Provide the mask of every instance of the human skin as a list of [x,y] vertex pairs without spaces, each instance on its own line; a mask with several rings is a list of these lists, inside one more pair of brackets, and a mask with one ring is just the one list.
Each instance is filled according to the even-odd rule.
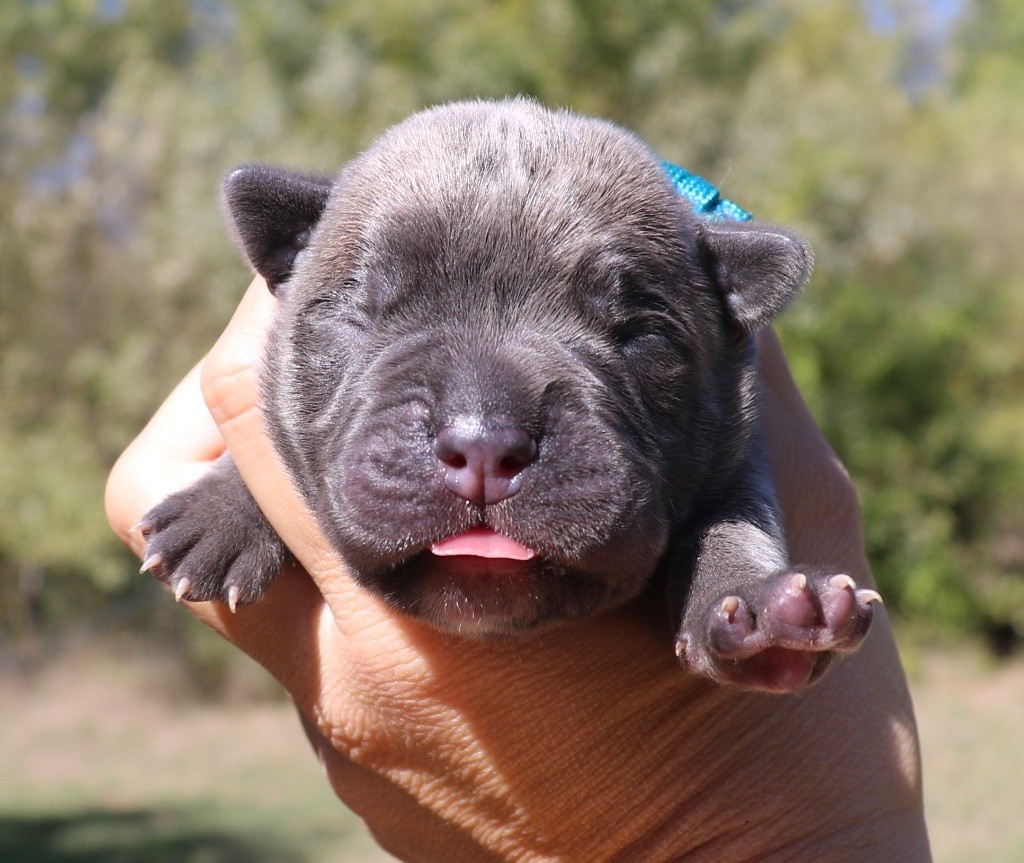
[[[258,502],[300,563],[284,572],[264,599],[233,614],[219,603],[185,603],[195,615],[266,667],[289,692],[336,795],[362,817],[383,848],[407,861],[852,861],[929,861],[923,814],[919,752],[912,707],[886,613],[876,604],[873,628],[859,652],[835,665],[820,683],[799,695],[771,696],[722,686],[685,674],[671,650],[672,626],[656,596],[582,623],[559,626],[524,640],[482,644],[446,636],[395,612],[353,582],[339,557],[324,540],[263,430],[257,386],[257,360],[276,302],[257,278],[216,347],[180,384],[114,467],[107,487],[107,516],[121,539],[140,555],[144,539],[130,530],[156,502],[195,481],[226,446]],[[774,334],[768,331],[759,337],[759,369],[764,387],[763,417],[793,560],[834,567],[871,586],[854,488],[799,397]]]

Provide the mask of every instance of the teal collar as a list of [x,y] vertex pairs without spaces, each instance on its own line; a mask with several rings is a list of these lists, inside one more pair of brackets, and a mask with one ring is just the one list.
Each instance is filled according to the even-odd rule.
[[708,181],[666,161],[661,166],[678,192],[691,203],[694,213],[710,220],[748,221],[752,219],[752,214],[744,210],[733,202],[722,197],[718,189]]

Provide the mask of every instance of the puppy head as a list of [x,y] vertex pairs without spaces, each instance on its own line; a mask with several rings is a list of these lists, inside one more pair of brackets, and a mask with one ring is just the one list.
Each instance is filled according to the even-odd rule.
[[811,252],[797,236],[766,225],[703,222],[673,190],[656,158],[635,137],[612,125],[520,101],[464,103],[424,111],[392,129],[332,181],[255,167],[239,169],[225,180],[224,199],[239,244],[282,301],[263,369],[265,409],[276,443],[325,530],[361,581],[404,612],[424,617],[440,627],[467,633],[508,633],[587,615],[636,596],[649,581],[671,538],[705,497],[721,489],[742,458],[752,416],[749,334],[775,315],[806,280]]

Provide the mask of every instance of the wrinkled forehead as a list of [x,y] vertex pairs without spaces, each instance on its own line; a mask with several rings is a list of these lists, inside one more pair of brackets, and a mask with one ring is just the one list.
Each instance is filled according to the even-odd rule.
[[472,105],[426,112],[394,128],[346,170],[325,217],[340,232],[349,231],[365,264],[367,256],[399,266],[488,267],[488,263],[516,261],[518,266],[572,268],[587,258],[678,253],[685,215],[657,160],[636,137],[603,121],[552,113],[528,104],[514,109]]

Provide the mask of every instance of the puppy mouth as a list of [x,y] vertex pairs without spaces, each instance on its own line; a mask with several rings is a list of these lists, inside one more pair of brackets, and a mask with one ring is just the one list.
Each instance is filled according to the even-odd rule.
[[466,635],[494,635],[517,627],[535,616],[534,599],[541,561],[536,551],[490,528],[481,526],[432,543],[429,549],[420,555],[415,565],[420,581],[421,612],[440,628]]
[[438,629],[467,637],[488,639],[538,629],[559,621],[578,618],[592,611],[605,597],[609,588],[601,578],[569,566],[488,527],[481,526],[435,541],[393,570],[378,584],[391,604],[404,613],[427,620]]

